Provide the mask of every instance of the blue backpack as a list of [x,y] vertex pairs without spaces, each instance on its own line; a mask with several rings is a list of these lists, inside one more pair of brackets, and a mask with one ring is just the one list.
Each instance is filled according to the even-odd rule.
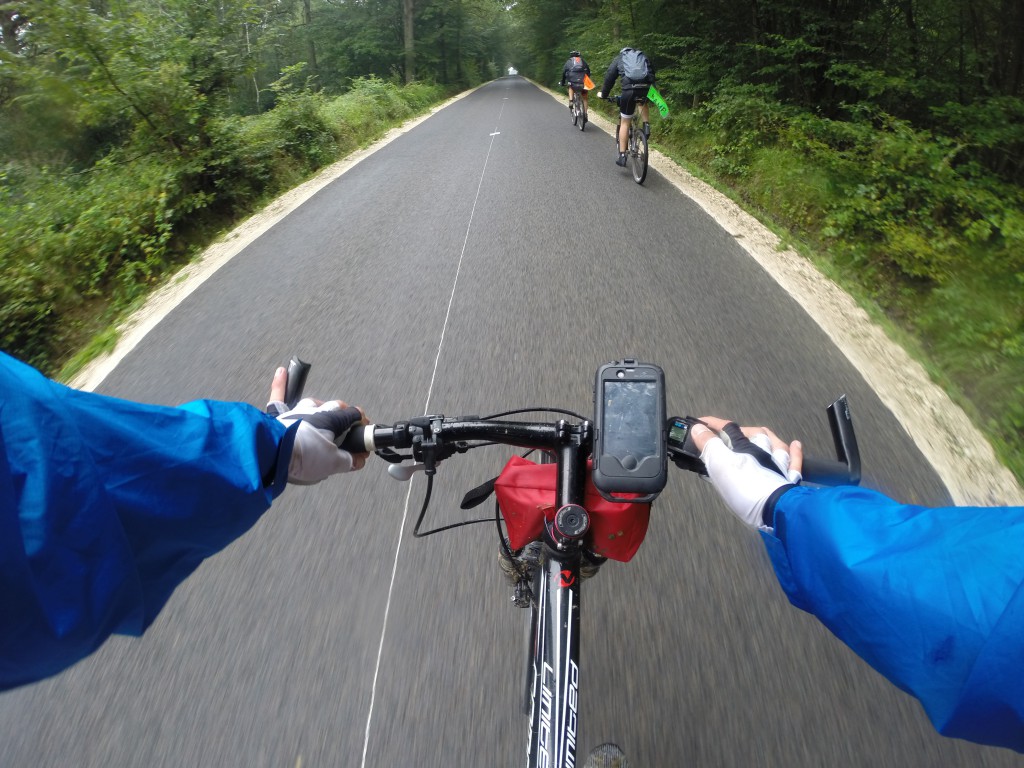
[[650,82],[650,69],[648,59],[642,51],[630,48],[622,50],[621,56],[622,60],[623,76],[633,82]]

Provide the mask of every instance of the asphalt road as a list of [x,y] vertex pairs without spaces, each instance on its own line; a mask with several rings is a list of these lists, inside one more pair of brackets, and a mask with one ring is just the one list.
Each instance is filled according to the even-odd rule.
[[[671,412],[720,414],[774,425],[783,436],[801,436],[809,452],[826,456],[831,445],[823,408],[838,394],[849,393],[864,460],[865,484],[922,504],[946,501],[942,485],[869,387],[806,315],[730,237],[654,170],[642,188],[613,163],[612,139],[592,126],[583,134],[571,127],[567,109],[522,79],[494,81],[436,114],[326,187],[214,275],[150,333],[100,387],[106,393],[170,405],[200,396],[264,403],[271,371],[295,352],[315,363],[306,392],[357,402],[382,423],[422,413],[485,413],[516,406],[557,405],[589,412],[593,372],[599,364],[628,354],[660,363],[667,373]],[[424,485],[394,483],[375,461],[365,471],[311,488],[292,488],[248,535],[208,562],[180,588],[144,639],[115,638],[95,655],[56,679],[0,696],[0,766],[513,766],[523,761],[527,724],[518,711],[525,613],[512,607],[496,566],[492,525],[419,541],[409,536]],[[915,701],[891,687],[812,619],[787,605],[757,538],[730,517],[704,482],[678,472],[655,508],[647,541],[631,564],[611,564],[584,586],[581,745],[616,741],[634,766],[1007,766],[1022,763],[1011,753],[936,737]],[[436,481],[431,523],[455,521],[462,492],[495,475],[508,454],[498,449],[447,462]]]

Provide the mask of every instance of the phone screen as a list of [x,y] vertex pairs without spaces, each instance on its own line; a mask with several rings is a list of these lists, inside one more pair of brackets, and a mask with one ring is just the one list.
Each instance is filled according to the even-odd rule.
[[603,453],[614,457],[627,468],[632,468],[647,458],[659,455],[658,390],[656,382],[639,380],[604,381]]

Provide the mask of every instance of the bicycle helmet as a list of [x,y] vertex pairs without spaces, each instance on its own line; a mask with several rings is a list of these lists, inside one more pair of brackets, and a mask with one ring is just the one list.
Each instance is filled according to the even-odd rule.
[[569,55],[571,56],[569,57],[580,57],[581,55],[580,51],[576,50],[572,50]]

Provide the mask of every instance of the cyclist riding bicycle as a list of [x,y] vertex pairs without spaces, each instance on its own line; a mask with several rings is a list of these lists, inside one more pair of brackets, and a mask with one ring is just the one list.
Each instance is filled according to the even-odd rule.
[[592,73],[589,66],[578,50],[572,50],[564,65],[561,79],[559,84],[563,86],[568,82],[569,86],[568,92],[569,104],[569,109],[572,110],[572,100],[575,92],[580,92],[586,109],[588,102],[588,92],[584,86],[584,79]]
[[[0,352],[0,584],[0,692],[54,675],[93,652],[112,634],[142,635],[175,589],[203,560],[246,532],[289,482],[309,483],[362,466],[366,455],[343,452],[335,444],[363,414],[337,401],[302,400],[293,411],[284,411],[285,370],[275,373],[267,415],[243,403],[198,401],[176,408],[141,404],[68,389]],[[896,685],[920,699],[936,728],[945,735],[1024,751],[1024,688],[1019,683],[1024,641],[1024,507],[924,507],[901,504],[877,492],[856,487],[816,488],[801,486],[802,452],[799,443],[786,444],[766,428],[742,428],[721,418],[703,417],[692,425],[692,437],[711,482],[729,508],[749,526],[760,530],[780,584],[794,605],[815,615],[839,638]]]
[[618,146],[619,154],[615,164],[624,167],[627,162],[626,156],[629,124],[638,105],[642,108],[643,128],[645,135],[650,136],[648,95],[649,87],[655,83],[656,75],[654,66],[642,51],[624,46],[610,65],[606,73],[602,88],[598,94],[598,98],[609,98],[610,92],[618,78],[622,78],[622,92],[619,100],[620,118],[618,133]]

